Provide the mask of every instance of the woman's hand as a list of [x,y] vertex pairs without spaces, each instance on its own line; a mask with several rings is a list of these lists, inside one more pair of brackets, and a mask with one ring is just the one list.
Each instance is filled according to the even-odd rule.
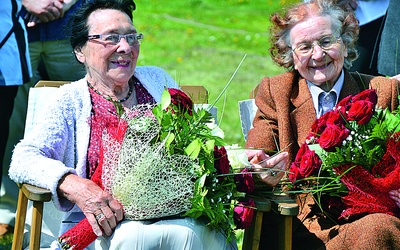
[[400,189],[396,190],[393,190],[389,192],[389,196],[393,201],[394,199],[394,201],[399,208],[400,208]]
[[[250,150],[246,152],[249,157],[249,161],[253,164],[253,171],[258,172],[256,171],[264,172],[268,169],[271,169],[270,173],[264,173],[260,174],[261,180],[270,186],[276,186],[284,175],[284,172],[288,163],[288,152],[283,152],[271,158],[267,155],[261,150]],[[279,171],[273,171],[277,169]]]
[[59,195],[74,203],[82,210],[92,227],[94,232],[98,236],[102,236],[104,231],[106,236],[110,236],[119,222],[123,219],[123,206],[108,193],[104,191],[96,184],[90,180],[82,178],[72,174],[68,174],[61,179],[59,186]]

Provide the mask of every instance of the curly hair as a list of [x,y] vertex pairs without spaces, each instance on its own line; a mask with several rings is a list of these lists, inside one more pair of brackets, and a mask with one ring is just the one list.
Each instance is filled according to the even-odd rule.
[[331,0],[315,0],[307,3],[301,3],[297,4],[291,8],[283,15],[276,13],[271,16],[271,21],[272,25],[271,30],[271,45],[270,52],[273,60],[279,65],[284,67],[289,70],[294,70],[294,65],[293,56],[290,39],[290,32],[295,25],[308,19],[318,16],[325,16],[331,18],[332,30],[338,34],[340,34],[341,39],[346,46],[348,55],[344,60],[344,66],[347,70],[352,66],[352,62],[359,56],[355,46],[358,39],[359,29],[358,21],[353,13],[342,8],[337,5]]

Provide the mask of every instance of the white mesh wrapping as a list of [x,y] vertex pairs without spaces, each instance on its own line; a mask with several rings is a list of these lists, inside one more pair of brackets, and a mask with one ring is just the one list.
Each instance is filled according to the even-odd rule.
[[150,105],[138,105],[131,110],[130,114],[131,118],[123,118],[129,121],[129,125],[127,130],[121,147],[117,141],[111,139],[108,134],[104,134],[104,153],[103,174],[102,178],[105,189],[113,195],[124,207],[126,218],[132,220],[140,220],[164,217],[174,215],[185,212],[191,208],[191,201],[194,191],[194,183],[196,178],[195,169],[199,167],[198,164],[187,156],[181,155],[169,155],[166,150],[163,142],[152,143],[151,141],[158,136],[160,126],[152,115],[151,110],[154,107]]

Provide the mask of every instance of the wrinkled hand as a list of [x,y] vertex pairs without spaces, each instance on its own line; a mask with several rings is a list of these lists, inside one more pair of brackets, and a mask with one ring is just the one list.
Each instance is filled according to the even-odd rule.
[[123,219],[123,206],[109,194],[103,190],[91,180],[85,179],[72,174],[68,174],[60,181],[59,188],[59,194],[77,205],[82,210],[92,227],[94,232],[98,237],[103,235],[102,228],[106,236],[110,236],[119,222]]
[[[23,5],[29,13],[37,17],[40,21],[41,22],[47,22],[52,21],[59,18],[63,16],[63,10],[62,12],[64,0],[22,0]],[[27,15],[25,18],[29,18]],[[33,24],[32,22],[31,25]]]
[[246,152],[250,161],[253,165],[253,171],[258,172],[264,172],[268,169],[283,170],[281,171],[275,171],[271,170],[271,173],[264,173],[260,174],[261,180],[268,185],[273,187],[277,185],[284,175],[284,172],[288,163],[288,152],[283,152],[271,158],[267,155],[261,150],[250,150]]
[[400,208],[400,189],[398,190],[393,190],[389,192],[389,197],[394,200],[394,201],[399,208]]
[[343,7],[347,10],[350,11],[355,11],[358,6],[358,0],[338,0],[337,3],[339,5]]

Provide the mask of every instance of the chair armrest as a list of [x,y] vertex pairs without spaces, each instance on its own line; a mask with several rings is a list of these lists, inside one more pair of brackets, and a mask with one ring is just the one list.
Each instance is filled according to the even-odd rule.
[[267,212],[269,212],[271,209],[271,201],[269,199],[265,198],[264,199],[260,198],[257,198],[253,199],[256,205],[256,211]]
[[47,202],[51,200],[51,198],[52,194],[51,194],[50,190],[49,190],[31,185],[29,184],[25,184],[17,183],[18,186],[27,198],[28,200],[37,201]]
[[297,216],[299,212],[299,205],[292,199],[285,194],[278,194],[274,195],[271,195],[267,197],[270,201],[271,201],[273,210],[277,211],[280,215],[293,216]]

